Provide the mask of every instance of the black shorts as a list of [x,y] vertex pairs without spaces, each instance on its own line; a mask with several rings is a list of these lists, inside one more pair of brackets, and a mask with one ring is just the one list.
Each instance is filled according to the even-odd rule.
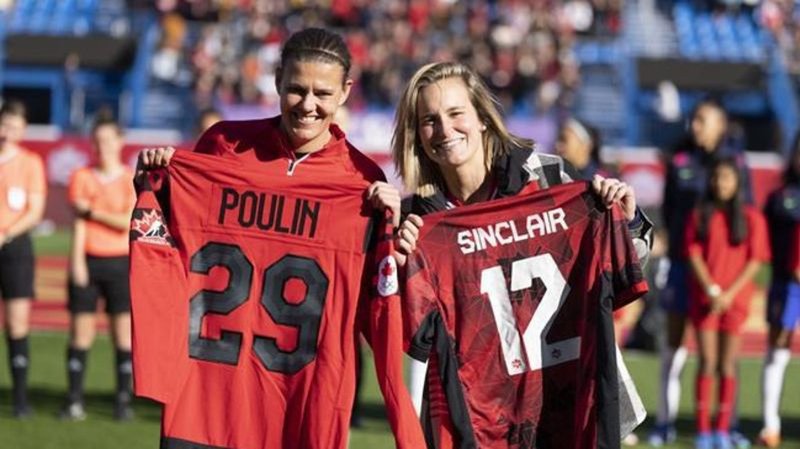
[[0,294],[4,299],[27,298],[33,298],[34,294],[34,260],[32,244],[29,234],[23,234],[8,242],[0,248]]
[[87,256],[87,261],[89,276],[89,284],[85,287],[76,286],[70,279],[68,290],[68,307],[71,313],[92,313],[96,311],[98,299],[101,294],[105,299],[107,313],[112,315],[130,312],[130,294],[128,272],[128,256],[112,257],[99,257]]

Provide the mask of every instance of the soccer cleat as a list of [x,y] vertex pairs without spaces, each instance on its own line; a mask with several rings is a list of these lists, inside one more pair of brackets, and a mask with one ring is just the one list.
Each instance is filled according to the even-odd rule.
[[695,449],[715,449],[714,444],[714,439],[711,433],[704,432],[698,434],[695,439]]
[[772,431],[767,429],[763,429],[759,434],[758,441],[759,445],[769,448],[776,448],[780,447],[781,443],[781,439],[780,432],[776,431]]
[[129,402],[123,401],[119,401],[115,403],[114,412],[114,416],[115,420],[120,421],[131,421],[134,417],[134,413],[132,408]]
[[751,441],[743,434],[737,430],[732,430],[730,433],[730,439],[734,448],[737,449],[750,449],[752,445]]
[[66,421],[84,421],[87,417],[84,406],[81,402],[69,402],[60,413],[59,416],[60,419]]
[[675,428],[669,425],[657,425],[651,432],[648,437],[647,442],[649,446],[658,448],[672,443],[676,440],[677,436]]
[[14,404],[12,414],[15,419],[22,420],[26,420],[32,417],[33,411],[29,405],[25,404]]
[[714,449],[735,449],[732,441],[731,436],[728,432],[715,432],[713,435],[713,445]]

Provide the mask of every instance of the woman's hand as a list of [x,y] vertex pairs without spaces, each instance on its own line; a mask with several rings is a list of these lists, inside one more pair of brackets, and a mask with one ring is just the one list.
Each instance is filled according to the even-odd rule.
[[729,289],[728,291],[724,291],[716,296],[711,298],[711,311],[714,313],[723,313],[729,309],[733,301],[733,293],[732,295]]
[[168,146],[169,147],[146,148],[141,151],[138,157],[135,178],[139,181],[144,174],[144,171],[155,168],[167,167],[176,150],[174,147]]
[[633,220],[636,210],[636,201],[634,192],[631,186],[614,178],[605,178],[599,175],[594,175],[592,182],[593,191],[600,196],[606,206],[609,207],[617,202],[621,207],[623,214],[628,221]]
[[78,287],[84,287],[88,286],[89,282],[89,278],[88,267],[85,261],[81,263],[75,263],[71,264],[70,269],[70,275],[72,283],[73,284]]
[[390,209],[393,215],[392,218],[393,225],[396,229],[399,225],[401,214],[401,196],[399,190],[395,187],[385,182],[376,181],[367,188],[367,200],[370,201],[374,208],[379,210]]
[[400,226],[400,228],[396,236],[395,245],[397,251],[395,257],[400,266],[404,266],[408,255],[412,254],[416,249],[416,243],[419,237],[419,233],[424,224],[423,220],[420,216],[413,214],[409,214]]

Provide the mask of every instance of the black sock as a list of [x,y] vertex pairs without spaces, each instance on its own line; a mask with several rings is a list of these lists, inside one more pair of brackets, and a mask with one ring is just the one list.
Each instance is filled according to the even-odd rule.
[[84,382],[86,362],[88,351],[86,350],[69,347],[67,353],[68,388],[68,398],[70,403],[77,402],[83,402],[84,394]]
[[11,368],[11,372],[13,387],[13,402],[16,407],[23,407],[27,406],[27,384],[29,360],[29,347],[28,336],[19,339],[7,338],[9,353],[9,365]]
[[116,365],[117,387],[117,401],[130,401],[131,395],[132,366],[131,361],[131,353],[129,350],[116,350]]

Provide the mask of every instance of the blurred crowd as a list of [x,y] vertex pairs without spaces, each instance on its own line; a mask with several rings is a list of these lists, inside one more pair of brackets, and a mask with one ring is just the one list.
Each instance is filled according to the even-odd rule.
[[274,79],[281,41],[295,30],[310,26],[332,27],[344,36],[354,57],[352,76],[357,82],[348,104],[352,109],[389,108],[397,102],[404,82],[416,68],[428,62],[460,59],[475,68],[498,96],[505,109],[538,112],[571,105],[580,80],[577,62],[572,51],[575,42],[583,36],[612,37],[619,33],[621,0],[479,0],[465,1],[443,0],[299,0],[279,1],[267,0],[191,1],[162,0],[155,2],[160,14],[161,36],[150,68],[154,82],[178,85],[192,89],[198,107],[236,103],[274,105],[277,101]]

